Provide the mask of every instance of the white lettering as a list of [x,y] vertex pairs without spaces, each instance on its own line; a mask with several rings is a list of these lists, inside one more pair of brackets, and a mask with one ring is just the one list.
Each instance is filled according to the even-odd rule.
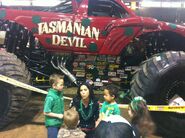
[[49,33],[55,33],[56,31],[56,23],[57,22],[53,21],[49,23]]
[[92,39],[94,35],[95,37],[95,39],[98,40],[100,32],[98,28],[97,30],[95,27],[92,27]]
[[58,35],[52,35],[52,45],[59,45],[60,43],[60,36]]

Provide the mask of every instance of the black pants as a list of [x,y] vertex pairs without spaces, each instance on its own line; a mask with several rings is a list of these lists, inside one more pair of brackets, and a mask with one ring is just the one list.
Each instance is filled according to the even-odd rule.
[[84,130],[82,131],[86,134],[85,138],[94,138],[94,136],[95,130]]

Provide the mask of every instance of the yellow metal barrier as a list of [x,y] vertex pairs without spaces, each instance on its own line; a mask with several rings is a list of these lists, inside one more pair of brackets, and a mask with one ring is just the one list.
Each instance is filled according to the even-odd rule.
[[[49,93],[46,91],[32,86],[21,82],[14,79],[8,77],[0,74],[0,80],[7,83],[12,84],[12,85],[20,87],[28,90],[31,91],[44,94],[45,94]],[[64,96],[64,99],[72,100],[72,98]]]
[[[44,94],[48,94],[46,93],[48,92],[43,90],[32,86],[21,82],[11,78],[5,76],[0,74],[0,81],[2,81],[13,85],[19,87],[35,92]],[[151,111],[157,111],[168,112],[172,112],[185,113],[185,106],[176,106],[160,105],[149,105],[147,106],[150,112]],[[128,104],[119,104],[119,107],[124,109],[128,109]],[[64,96],[64,99],[73,100],[71,99],[73,98],[69,97]]]
[[[176,106],[162,105],[147,105],[147,106],[150,112],[151,111],[155,111],[170,112],[174,112],[185,113],[185,106]],[[124,109],[128,109],[128,104],[119,104],[119,107]]]

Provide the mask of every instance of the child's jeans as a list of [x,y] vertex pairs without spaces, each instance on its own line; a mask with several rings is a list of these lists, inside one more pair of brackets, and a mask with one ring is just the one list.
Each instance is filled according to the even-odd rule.
[[57,138],[58,132],[60,128],[59,127],[55,127],[49,126],[51,127],[47,127],[47,132],[48,130],[47,134],[48,138]]

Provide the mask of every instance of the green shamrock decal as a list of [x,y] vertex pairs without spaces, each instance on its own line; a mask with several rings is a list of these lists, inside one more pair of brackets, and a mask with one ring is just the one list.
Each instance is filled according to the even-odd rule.
[[6,11],[4,10],[0,10],[0,17],[1,19],[5,17],[6,15]]
[[73,36],[72,32],[68,31],[67,34],[68,37],[72,37]]
[[39,16],[33,16],[32,18],[32,22],[36,24],[41,22],[41,17]]
[[90,43],[89,47],[89,51],[94,52],[98,51],[97,50],[97,44],[95,43]]
[[91,22],[89,18],[86,18],[82,20],[82,26],[87,27],[88,25],[89,27]]
[[46,42],[47,44],[51,44],[52,42],[51,38],[46,38]]
[[34,33],[38,33],[38,29],[36,28],[32,28],[32,32]]
[[176,29],[177,27],[177,25],[175,24],[170,23],[169,26],[171,29]]
[[105,36],[109,33],[108,32],[104,30],[104,32],[103,30],[101,34],[104,36]]
[[129,36],[133,35],[134,33],[134,31],[132,27],[126,27],[124,30],[124,35]]

